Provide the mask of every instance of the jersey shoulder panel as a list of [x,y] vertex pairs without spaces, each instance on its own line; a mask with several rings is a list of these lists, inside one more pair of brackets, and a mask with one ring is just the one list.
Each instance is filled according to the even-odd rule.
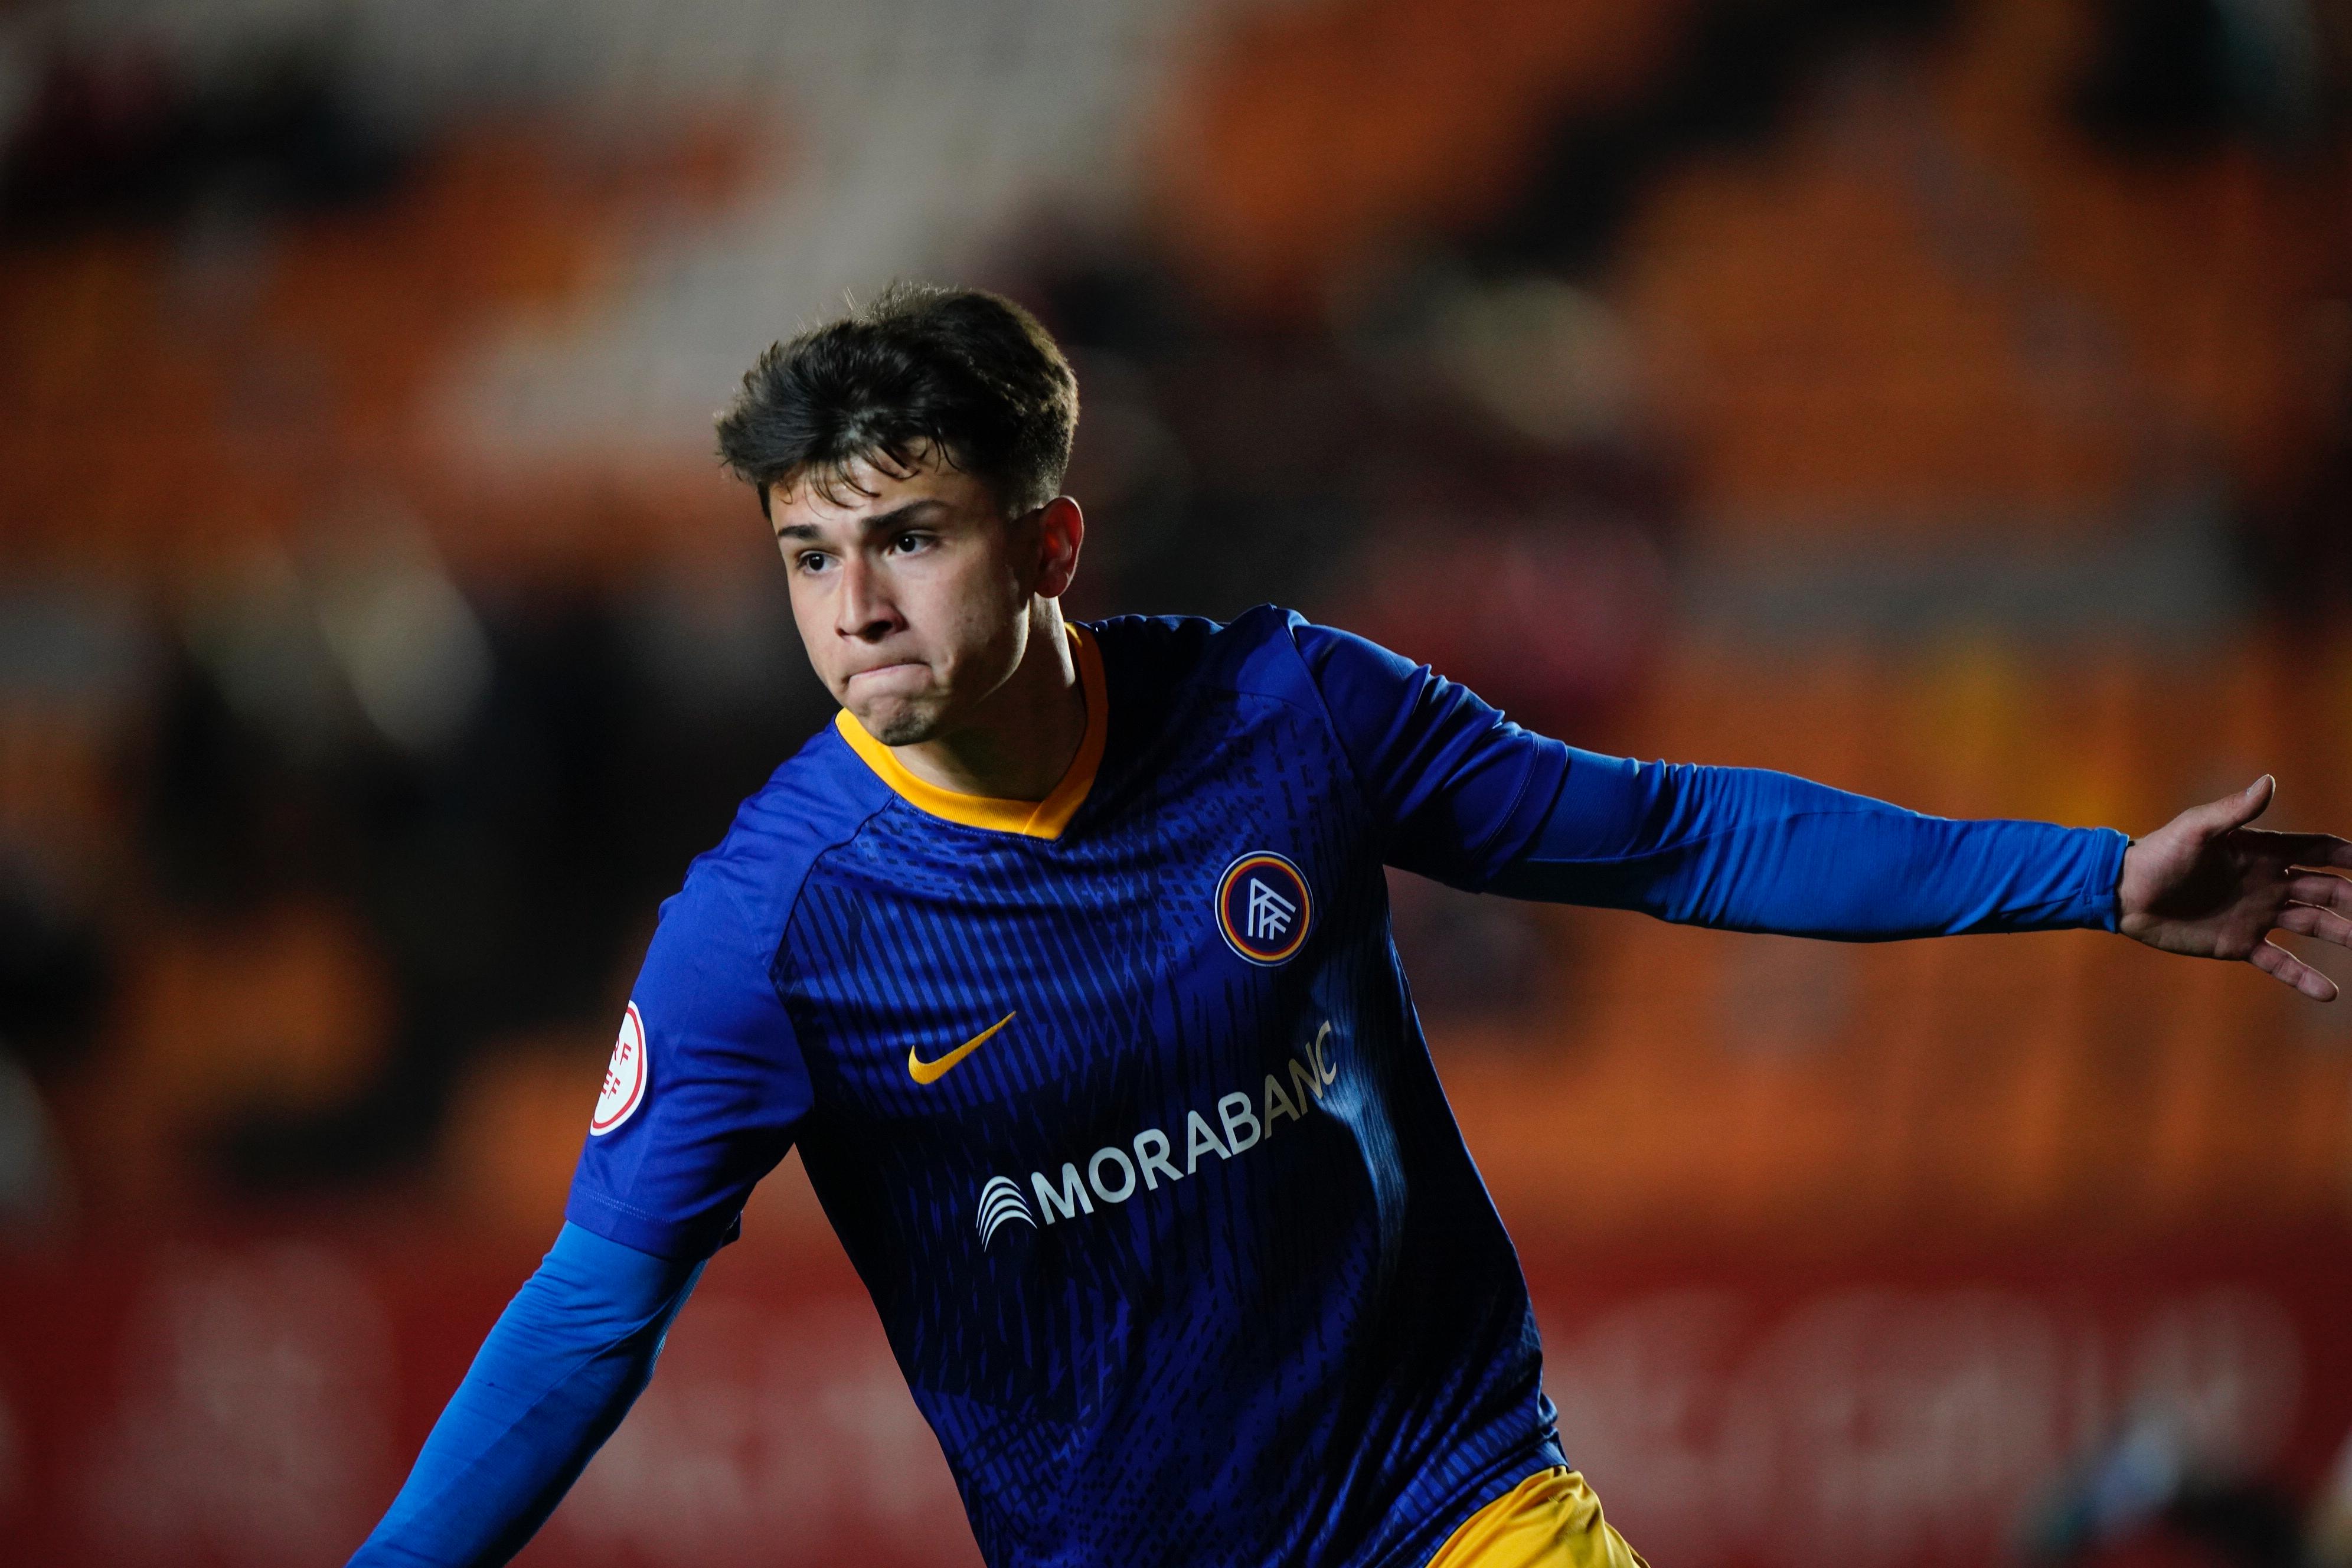
[[1295,628],[1309,624],[1296,612],[1264,604],[1223,623],[1198,616],[1123,616],[1088,625],[1115,676],[1114,696],[1122,708],[1171,699],[1187,688],[1271,697],[1318,714],[1322,708],[1297,645]]
[[1271,700],[1293,707],[1304,722],[1330,738],[1335,774],[1379,826],[1381,856],[1391,864],[1459,886],[1481,888],[1528,842],[1557,795],[1569,759],[1564,744],[1524,730],[1465,689],[1378,644],[1273,605],[1262,605],[1227,623],[1159,621],[1106,626],[1105,647],[1128,642],[1160,681],[1191,682],[1191,689],[1152,692],[1145,681],[1139,704],[1120,691],[1120,706],[1136,731],[1179,727],[1179,715],[1206,710],[1183,698],[1217,692]]
[[855,753],[831,723],[824,726],[742,803],[722,840],[690,864],[686,883],[728,892],[772,951],[789,921],[793,905],[814,864],[828,851],[853,837],[865,823],[898,797]]
[[1133,809],[1138,789],[1162,804],[1172,780],[1213,777],[1223,763],[1206,763],[1207,775],[1176,761],[1192,752],[1217,752],[1234,742],[1250,722],[1242,714],[1298,726],[1327,738],[1326,765],[1317,772],[1360,805],[1362,790],[1297,637],[1310,624],[1295,612],[1265,604],[1222,623],[1197,616],[1126,616],[1088,625],[1100,651],[1110,691],[1109,735],[1103,765],[1107,781],[1089,819]]

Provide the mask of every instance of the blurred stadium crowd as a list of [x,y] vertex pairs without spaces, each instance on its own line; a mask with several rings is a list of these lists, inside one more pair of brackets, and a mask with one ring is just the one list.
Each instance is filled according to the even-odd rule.
[[[21,1255],[105,1238],[424,1213],[455,1232],[545,1237],[654,909],[751,787],[830,711],[802,658],[758,513],[711,458],[708,420],[760,346],[898,274],[980,282],[1034,306],[1072,351],[1085,400],[1071,489],[1089,510],[1079,616],[1293,605],[1432,662],[1536,727],[1602,751],[1782,767],[1930,810],[2147,826],[2268,769],[2290,826],[2352,822],[2352,21],[2339,0],[1496,0],[1472,15],[1446,0],[683,0],[660,7],[528,0],[21,0],[0,10],[0,1213]],[[1922,1244],[2068,1251],[2216,1234],[2275,1238],[2260,1268],[2340,1279],[2352,1186],[2352,1005],[2301,1006],[2251,973],[2172,964],[2090,936],[1850,950],[1469,900],[1398,877],[1399,936],[1471,1142],[1539,1279],[1583,1244],[1876,1258]],[[2139,1430],[2044,1533],[2069,1552],[2178,1502],[2189,1460]],[[2305,1426],[2352,1428],[2352,1373],[2303,1348]],[[2324,1470],[2302,1439],[2290,1492],[2320,1496]],[[1849,1561],[1943,1561],[1906,1537]]]

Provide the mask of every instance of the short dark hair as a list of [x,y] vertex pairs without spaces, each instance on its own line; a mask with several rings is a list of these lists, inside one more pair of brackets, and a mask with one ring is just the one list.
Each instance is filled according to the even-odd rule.
[[892,284],[866,307],[768,348],[746,374],[735,401],[716,419],[719,456],[730,469],[756,489],[764,515],[771,484],[803,475],[834,499],[858,458],[909,468],[928,447],[949,465],[987,479],[1010,516],[1042,506],[1057,493],[1069,459],[1077,416],[1076,379],[1046,329],[1021,306],[991,292],[901,281]]

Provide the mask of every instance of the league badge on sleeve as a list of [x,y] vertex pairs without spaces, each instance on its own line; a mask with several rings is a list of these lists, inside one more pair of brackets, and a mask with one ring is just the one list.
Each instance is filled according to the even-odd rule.
[[590,1136],[600,1136],[614,1131],[630,1117],[641,1102],[647,1086],[648,1071],[643,1019],[634,1000],[628,1004],[591,1123]]
[[1315,917],[1312,896],[1302,870],[1287,858],[1269,850],[1245,852],[1228,867],[1220,879],[1215,900],[1218,923],[1225,941],[1237,955],[1260,967],[1280,964],[1294,956],[1303,944]]

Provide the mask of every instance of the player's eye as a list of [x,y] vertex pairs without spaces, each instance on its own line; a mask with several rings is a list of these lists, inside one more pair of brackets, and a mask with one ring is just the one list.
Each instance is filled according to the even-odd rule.
[[802,552],[795,559],[795,565],[802,573],[814,574],[822,572],[830,559],[821,552]]
[[919,552],[933,542],[929,534],[909,532],[896,536],[891,542],[890,550],[901,554],[910,554]]

